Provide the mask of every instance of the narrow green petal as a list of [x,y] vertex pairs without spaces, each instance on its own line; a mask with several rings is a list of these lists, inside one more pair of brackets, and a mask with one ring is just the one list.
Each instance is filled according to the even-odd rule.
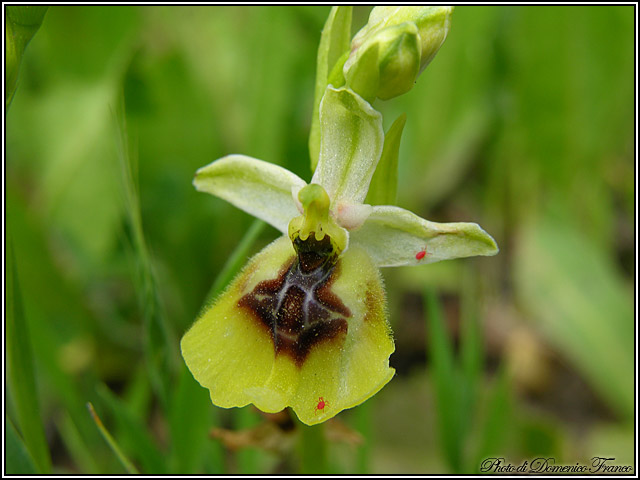
[[400,142],[404,126],[406,122],[406,114],[402,113],[394,122],[385,135],[383,150],[380,161],[374,174],[371,183],[366,201],[367,204],[376,205],[392,205],[396,203],[398,168],[398,162]]
[[365,199],[371,179],[381,155],[384,139],[381,114],[374,109],[358,95],[348,88],[335,89],[328,86],[320,106],[321,139],[320,160],[311,182],[321,184],[332,199],[332,208],[343,204],[360,204]]
[[318,163],[320,148],[320,135],[319,106],[329,81],[329,77],[339,59],[345,55],[349,50],[351,36],[352,6],[333,6],[322,31],[317,60],[315,95],[309,142],[309,148],[311,160],[311,170],[314,171]]
[[372,213],[361,228],[351,233],[351,242],[367,251],[376,265],[383,267],[426,264],[443,260],[481,255],[488,256],[498,254],[498,248],[493,238],[475,223],[437,223],[428,221],[402,208],[390,206],[375,206]]
[[219,197],[250,214],[265,221],[284,233],[288,230],[289,221],[300,214],[292,197],[292,188],[299,189],[307,184],[296,175],[285,169],[273,164],[242,155],[229,155],[197,170],[193,183],[197,190],[209,193]]

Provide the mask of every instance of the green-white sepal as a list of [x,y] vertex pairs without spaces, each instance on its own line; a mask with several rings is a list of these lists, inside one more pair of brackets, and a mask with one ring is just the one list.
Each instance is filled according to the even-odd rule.
[[319,106],[329,81],[329,77],[339,59],[349,51],[351,36],[352,6],[333,6],[322,32],[318,51],[316,73],[315,95],[309,142],[309,147],[312,173],[315,170],[319,159],[320,147],[320,135]]
[[197,171],[193,183],[197,190],[209,193],[219,197],[250,214],[265,221],[286,234],[290,220],[300,214],[293,199],[292,192],[303,187],[307,184],[296,175],[288,170],[274,164],[242,155],[229,155],[213,162]]
[[341,206],[361,204],[366,197],[370,182],[381,155],[384,139],[381,114],[375,110],[359,96],[348,88],[335,89],[328,86],[320,106],[321,141],[320,160],[311,182],[322,185],[331,199],[331,209],[336,212]]
[[374,206],[371,214],[359,230],[351,232],[350,241],[352,245],[360,247],[368,253],[374,263],[380,267],[406,266],[432,263],[443,260],[481,255],[488,256],[498,254],[498,248],[494,239],[475,223],[438,223],[427,221],[407,210],[392,206]]

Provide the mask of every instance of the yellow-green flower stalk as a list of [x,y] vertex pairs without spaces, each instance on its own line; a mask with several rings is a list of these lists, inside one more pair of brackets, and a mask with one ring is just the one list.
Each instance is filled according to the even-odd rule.
[[396,206],[374,206],[363,204],[384,143],[381,115],[351,89],[328,86],[319,107],[320,139],[319,163],[309,184],[282,167],[242,155],[226,156],[197,171],[194,181],[196,189],[216,195],[279,229],[284,234],[252,258],[223,294],[206,310],[184,336],[180,344],[186,364],[198,382],[209,390],[213,404],[227,408],[252,404],[266,412],[277,412],[290,405],[302,422],[311,425],[325,421],[341,411],[360,404],[380,390],[395,374],[388,361],[395,348],[387,318],[385,293],[379,267],[427,264],[446,259],[498,253],[495,241],[475,223],[432,223]]

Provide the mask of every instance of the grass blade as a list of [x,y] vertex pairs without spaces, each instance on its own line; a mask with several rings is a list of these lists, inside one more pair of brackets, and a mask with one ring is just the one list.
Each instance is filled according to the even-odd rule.
[[132,162],[126,123],[124,101],[122,100],[119,108],[116,113],[116,124],[118,135],[118,151],[122,172],[124,199],[126,215],[132,237],[132,245],[137,263],[137,274],[135,284],[140,302],[144,315],[144,345],[151,382],[165,410],[167,409],[170,393],[170,377],[175,370],[177,355],[177,351],[168,326],[160,300],[157,281],[143,231],[137,184],[136,166]]
[[[7,185],[7,230],[11,232],[12,243],[20,246],[14,259],[7,255],[7,267],[13,259],[20,276],[20,299],[24,298],[23,306],[28,318],[29,336],[39,379],[46,379],[46,384],[50,389],[50,399],[69,414],[88,449],[96,454],[96,460],[103,458],[104,442],[86,412],[85,404],[93,388],[93,376],[86,377],[86,382],[76,382],[77,377],[68,374],[60,362],[60,346],[69,340],[69,331],[83,337],[90,336],[93,317],[86,310],[86,299],[75,285],[71,284],[56,264],[49,247],[50,233],[42,219],[34,217],[13,186]],[[9,315],[9,303],[7,303],[7,315]],[[8,392],[11,384],[7,380]],[[9,268],[6,273],[9,282]],[[102,465],[103,472],[107,465]]]
[[5,474],[17,474],[22,475],[37,474],[38,472],[32,458],[10,419],[5,417]]
[[485,458],[493,456],[499,456],[503,451],[503,443],[509,425],[512,421],[510,398],[509,397],[509,379],[505,372],[505,368],[501,368],[498,373],[497,379],[491,391],[483,421],[479,429],[479,435],[478,448],[474,464],[469,465],[470,470],[477,471],[481,461]]
[[147,431],[146,427],[138,418],[134,416],[118,397],[116,397],[105,385],[100,385],[97,389],[100,398],[109,409],[114,418],[119,429],[122,433],[121,441],[135,457],[139,462],[144,472],[150,474],[159,474],[167,472],[165,457]]
[[462,459],[462,439],[460,435],[460,399],[457,388],[459,376],[454,363],[453,348],[446,332],[445,321],[438,298],[433,290],[427,289],[425,293],[426,327],[428,334],[427,344],[430,354],[434,388],[436,399],[436,406],[438,413],[438,429],[444,455],[454,473],[460,472]]
[[93,457],[95,453],[87,445],[84,439],[68,413],[56,420],[57,429],[68,452],[79,472],[90,475],[103,473],[97,464]]
[[140,473],[124,454],[121,450],[118,445],[103,424],[96,412],[92,404],[88,401],[87,407],[97,427],[105,440],[129,474],[138,474]]
[[51,460],[40,414],[36,384],[32,349],[21,297],[14,251],[10,244],[7,290],[6,296],[7,306],[6,328],[7,342],[7,359],[10,390],[12,394],[22,436],[25,444],[40,472],[49,473],[51,469]]
[[462,280],[461,299],[460,352],[459,360],[461,377],[459,387],[461,397],[460,401],[461,411],[461,434],[468,435],[473,428],[475,417],[475,404],[477,403],[479,387],[483,373],[483,360],[484,356],[481,331],[478,319],[478,305],[477,286],[474,279],[476,278],[468,268],[468,274],[464,275]]
[[207,391],[198,384],[185,366],[183,366],[178,384],[173,397],[169,416],[172,450],[172,472],[182,474],[202,473],[207,446],[211,443],[208,433],[212,425],[212,405]]
[[370,473],[371,468],[371,447],[373,443],[373,427],[373,406],[375,403],[375,398],[374,396],[354,410],[355,418],[356,430],[361,434],[364,441],[358,448],[356,463],[356,472],[359,474],[366,474]]
[[[253,447],[246,447],[236,452],[236,460],[240,474],[254,474],[259,473],[259,466],[261,459],[261,455],[264,456],[264,453]],[[233,421],[235,430],[239,430],[248,429],[254,427],[260,423],[261,419],[252,406],[248,406],[234,410]]]
[[212,302],[219,293],[226,287],[245,264],[250,251],[254,244],[266,225],[266,223],[261,220],[256,219],[247,231],[236,248],[228,259],[223,268],[216,278],[207,296],[206,304]]

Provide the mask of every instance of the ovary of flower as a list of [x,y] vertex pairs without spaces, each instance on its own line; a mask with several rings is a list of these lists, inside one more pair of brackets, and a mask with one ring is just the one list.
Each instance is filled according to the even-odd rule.
[[[380,114],[350,89],[328,87],[320,106],[321,139],[320,160],[309,184],[282,167],[241,155],[230,155],[199,169],[193,182],[197,189],[217,196],[278,228],[284,235],[257,254],[213,305],[205,311],[180,341],[184,360],[195,378],[209,390],[213,403],[224,408],[253,404],[265,412],[277,412],[290,405],[301,421],[312,426],[368,399],[383,387],[395,374],[388,361],[395,348],[386,316],[386,298],[378,267],[424,264],[446,259],[498,253],[494,240],[475,223],[432,223],[396,206],[370,206],[363,203],[385,141]],[[416,262],[416,253],[427,248],[430,254]],[[318,408],[319,399],[332,399]]]

